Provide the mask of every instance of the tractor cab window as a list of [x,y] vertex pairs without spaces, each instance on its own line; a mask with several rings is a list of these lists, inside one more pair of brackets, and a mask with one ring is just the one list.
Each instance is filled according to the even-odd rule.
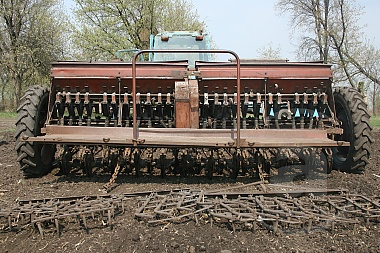
[[[189,50],[201,50],[208,49],[205,40],[196,40],[196,38],[192,36],[176,36],[168,37],[164,39],[161,39],[161,36],[156,36],[155,41],[154,49],[166,49]],[[209,61],[209,54],[203,53],[155,53],[152,61],[176,61],[187,60],[190,65],[194,66],[196,61]]]

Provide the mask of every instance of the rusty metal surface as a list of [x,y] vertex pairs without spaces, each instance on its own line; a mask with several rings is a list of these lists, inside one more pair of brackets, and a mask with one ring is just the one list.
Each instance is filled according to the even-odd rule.
[[[270,63],[266,62],[261,64],[255,63],[248,64],[243,62],[241,65],[241,79],[262,79],[266,78],[273,79],[323,79],[327,80],[332,78],[332,71],[330,65],[313,63]],[[200,73],[200,77],[203,79],[227,79],[236,78],[235,63],[222,63],[218,62],[216,63],[197,63],[197,67]]]
[[[173,128],[169,129],[165,128],[145,128],[139,130],[139,139],[135,141],[132,138],[132,128],[98,127],[74,126],[47,126],[46,131],[46,135],[37,137],[28,137],[29,141],[52,143],[94,144],[121,145],[134,145],[147,146],[151,145],[164,146],[188,146],[211,147],[236,147],[235,142],[237,138],[237,133],[235,130],[215,129],[189,129]],[[348,146],[350,144],[346,142],[335,141],[328,138],[326,130],[310,130],[306,129],[300,130],[283,129],[279,130],[275,129],[241,129],[241,147],[251,148],[256,147],[323,147]]]
[[325,196],[317,197],[313,194],[308,197],[301,197],[293,198],[289,196],[281,197],[268,197],[261,195],[240,196],[230,199],[231,195],[227,193],[221,198],[210,198],[203,193],[181,192],[164,195],[158,195],[154,194],[144,199],[140,200],[139,206],[136,210],[135,217],[145,220],[152,224],[159,223],[195,221],[197,224],[208,223],[212,225],[215,223],[230,223],[234,232],[237,227],[253,230],[263,228],[276,232],[280,229],[286,230],[293,229],[302,229],[309,233],[314,226],[328,228],[332,230],[340,224],[353,224],[368,223],[372,221],[376,222],[380,216],[379,203],[379,199],[373,198],[373,199],[358,195],[352,195],[348,194],[336,196]]
[[190,102],[190,128],[191,128],[195,129],[199,127],[199,94],[198,81],[196,80],[189,80]]
[[174,91],[175,104],[174,109],[175,107],[175,116],[176,128],[190,128],[190,95],[189,84],[187,80],[185,81],[179,82],[175,82],[175,93]]
[[[235,52],[227,50],[142,50],[135,54],[133,58],[132,65],[132,81],[133,103],[133,138],[134,140],[138,139],[139,135],[137,127],[136,100],[136,94],[137,90],[136,87],[137,67],[136,63],[138,56],[143,54],[150,53],[185,53],[183,52],[190,53],[212,53],[229,54],[234,57],[236,61],[235,65],[236,73],[236,87],[239,92],[241,86],[240,79],[240,58]],[[237,121],[237,132],[236,147],[240,149],[241,142],[241,138],[240,133],[241,129],[240,125],[240,121]],[[237,106],[237,115],[241,115],[241,110],[240,106]],[[240,96],[237,96],[237,104],[240,105]]]
[[[32,203],[38,203],[49,202],[53,201],[68,202],[75,201],[81,199],[91,200],[95,200],[99,198],[110,199],[108,198],[113,198],[114,194],[103,194],[99,195],[84,195],[78,196],[56,197],[51,198],[35,199],[19,199],[16,204],[22,205],[26,205]],[[130,192],[121,194],[119,195],[123,198],[131,198],[148,196],[152,194],[152,191],[143,191],[139,192]],[[191,190],[188,188],[182,188],[180,189],[175,189],[165,190],[155,191],[156,194],[168,194],[172,192],[176,192],[189,191]]]
[[60,234],[62,229],[61,222],[68,219],[73,218],[83,225],[86,230],[89,229],[88,225],[89,219],[101,221],[103,223],[112,226],[114,214],[116,210],[124,211],[124,206],[122,200],[119,198],[114,201],[107,198],[98,197],[94,199],[90,199],[84,198],[67,201],[52,199],[47,201],[19,203],[17,206],[9,210],[0,210],[0,219],[7,222],[7,227],[8,231],[12,231],[15,228],[21,229],[25,225],[30,224],[38,229],[39,232],[42,237],[44,236],[44,231],[47,230],[46,224],[53,224],[58,235]]
[[[183,101],[176,101],[175,104],[175,118],[176,128],[190,128],[190,105],[189,101],[185,101],[181,100]],[[138,138],[143,138],[140,133],[140,137]]]
[[[132,203],[126,201],[137,197],[138,203],[134,215],[136,219],[145,220],[150,224],[174,222],[184,222],[193,221],[199,224],[212,224],[229,223],[234,231],[238,228],[254,231],[256,229],[267,229],[276,232],[280,230],[304,230],[309,233],[313,228],[323,228],[333,230],[341,224],[367,224],[379,221],[380,213],[380,205],[379,198],[347,193],[343,190],[335,189],[313,189],[288,187],[281,185],[271,185],[261,181],[248,184],[207,191],[199,190],[180,189],[156,192],[141,192],[109,195],[81,196],[24,200],[18,201],[15,206],[7,209],[0,209],[0,218],[1,230],[5,232],[18,231],[29,224],[38,230],[41,236],[53,229],[58,235],[62,233],[63,223],[74,219],[87,230],[91,229],[90,220],[92,225],[97,222],[112,228],[118,215],[131,215],[126,212],[126,205]],[[238,192],[232,191],[240,188],[253,188],[257,189]],[[293,192],[298,194],[289,194]]]
[[[120,62],[98,63],[77,63],[69,62],[53,64],[53,85],[51,89],[49,118],[43,132],[44,136],[24,138],[25,141],[59,144],[69,144],[65,154],[73,153],[77,149],[83,150],[83,146],[89,147],[89,165],[95,149],[104,146],[104,150],[113,149],[109,155],[104,155],[105,159],[112,159],[138,175],[140,168],[140,151],[148,155],[149,165],[158,164],[156,169],[161,169],[161,175],[165,175],[165,169],[174,173],[186,171],[200,171],[200,164],[208,165],[201,169],[212,176],[214,169],[220,172],[221,163],[232,164],[233,175],[242,172],[249,166],[251,173],[253,168],[263,175],[262,160],[272,156],[258,150],[262,148],[297,148],[304,147],[327,148],[342,146],[349,146],[349,142],[333,141],[334,135],[343,133],[335,119],[333,98],[331,88],[331,70],[329,65],[314,63],[240,63],[239,57],[232,51],[218,50],[147,50],[138,52],[131,63]],[[196,63],[196,69],[188,69],[187,62],[136,62],[139,55],[150,52],[171,53],[220,53],[233,55],[235,62],[227,63]],[[197,159],[197,170],[190,165],[186,169],[178,170],[179,157],[185,165],[191,156]],[[167,168],[166,159],[167,152],[169,157],[174,159],[175,168]],[[132,150],[135,152],[133,156],[133,166],[125,166],[125,158],[132,158]],[[62,160],[69,166],[61,170],[70,171],[70,160],[65,160],[68,155],[61,155]],[[161,149],[159,157],[146,151],[152,149]],[[130,153],[114,158],[117,153],[122,153],[124,149],[130,149]],[[218,162],[213,159],[218,156]]]
[[[93,63],[85,62],[59,62],[52,64],[51,78],[66,79],[74,78],[78,79],[85,78],[118,78],[116,77],[132,79],[132,62],[91,62]],[[157,78],[157,79],[165,77],[167,79],[176,78],[184,76],[188,65],[186,61],[182,62],[168,62],[164,63],[152,62],[140,62],[136,63],[138,66],[137,77],[142,78]]]
[[[288,100],[288,111],[290,112],[290,102],[298,91],[306,97],[303,110],[310,101],[306,98],[313,95],[316,99],[319,93],[330,98],[328,102],[331,104],[331,70],[329,65],[314,63],[245,63],[241,65],[238,55],[232,51],[224,50],[145,50],[137,52],[131,63],[118,62],[98,63],[88,63],[66,62],[53,64],[52,74],[54,87],[51,95],[58,95],[56,101],[64,113],[67,107],[70,119],[63,114],[52,124],[73,125],[76,120],[75,106],[81,112],[79,125],[82,125],[83,108],[90,102],[89,97],[95,98],[93,106],[100,108],[105,117],[104,121],[99,125],[97,119],[92,119],[87,108],[86,123],[93,126],[110,125],[119,126],[122,124],[130,126],[130,117],[120,120],[121,107],[125,105],[121,100],[121,96],[131,97],[134,102],[126,105],[133,107],[131,118],[133,118],[132,135],[127,127],[122,130],[103,128],[97,130],[93,128],[83,128],[91,134],[66,126],[55,133],[50,133],[48,124],[45,137],[30,137],[30,141],[77,144],[139,145],[213,147],[217,146],[248,147],[327,147],[347,145],[327,139],[325,131],[312,136],[295,128],[293,133],[280,129],[275,132],[254,131],[244,134],[236,115],[241,115],[241,99],[242,95],[258,100],[251,103],[262,107],[263,128],[268,128],[267,102],[269,94],[276,93],[278,106],[283,106],[282,100]],[[175,128],[188,128],[211,127],[212,119],[204,119],[200,124],[200,94],[205,91],[212,91],[216,94],[218,90],[220,95],[224,94],[230,98],[226,106],[235,110],[227,127],[236,129],[221,135],[210,128],[205,132],[176,132],[169,129],[155,132],[153,136],[139,127],[141,116],[137,116],[137,94],[139,94],[139,104],[144,104],[140,97],[145,92],[157,96],[163,92],[174,95]],[[208,53],[231,54],[236,60],[230,63],[206,63],[198,62],[196,70],[187,71],[187,62],[136,62],[141,54],[154,52],[167,53]],[[159,127],[172,128],[172,118],[166,122],[162,121]],[[313,99],[314,105],[307,114],[312,115],[314,107],[323,102]],[[222,124],[222,128],[226,128],[226,122],[214,122],[215,128],[217,124]],[[311,119],[308,124],[310,128],[317,127]],[[87,98],[82,106],[81,91]],[[259,128],[251,120],[249,127]],[[151,109],[151,101],[146,94],[147,103]],[[151,117],[144,126],[151,127]],[[77,97],[74,103],[72,98],[74,90]],[[54,99],[50,99],[50,105],[54,107]],[[318,128],[325,124],[320,120]],[[255,114],[255,120],[259,120],[259,116]],[[99,96],[103,96],[103,100],[99,100]],[[110,102],[108,96],[113,96]],[[242,84],[240,79],[246,80]],[[207,127],[204,122],[209,123]],[[281,79],[281,83],[276,82]]]

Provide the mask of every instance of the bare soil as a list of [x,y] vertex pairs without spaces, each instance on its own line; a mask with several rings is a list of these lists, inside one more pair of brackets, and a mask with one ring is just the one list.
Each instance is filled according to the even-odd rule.
[[[153,226],[135,219],[133,214],[137,206],[136,200],[130,199],[126,213],[115,218],[113,230],[97,221],[90,225],[91,228],[87,231],[77,224],[66,223],[60,236],[53,231],[47,231],[42,238],[37,229],[29,225],[17,231],[9,231],[0,226],[0,252],[7,252],[190,252],[326,252],[330,251],[343,252],[380,252],[380,232],[378,223],[362,224],[353,229],[349,226],[341,226],[333,232],[323,228],[315,228],[309,234],[301,229],[274,234],[265,228],[254,232],[247,230],[238,230],[234,232],[227,226],[222,224],[217,226],[203,225],[197,225],[192,221]],[[2,172],[0,179],[0,209],[3,210],[14,205],[17,199],[36,199],[56,197],[100,194],[99,190],[109,179],[111,175],[96,176],[89,178],[73,173],[68,176],[58,175],[58,169],[54,169],[51,173],[41,178],[31,179],[23,179],[16,158],[14,134],[14,119],[0,119],[0,168]],[[117,187],[111,192],[115,194],[140,191],[154,191],[183,188],[200,189],[217,189],[249,182],[253,179],[241,178],[234,180],[226,177],[216,178],[209,180],[204,177],[169,177],[162,179],[157,176],[145,176],[138,178],[131,176],[122,176],[117,179]],[[324,187],[348,189],[350,193],[356,193],[368,196],[379,196],[380,178],[379,164],[380,160],[380,144],[375,141],[371,161],[364,174],[350,174],[334,171],[326,177],[320,177],[283,182],[284,184],[317,187]],[[380,130],[374,130],[374,136],[377,141],[380,136]]]

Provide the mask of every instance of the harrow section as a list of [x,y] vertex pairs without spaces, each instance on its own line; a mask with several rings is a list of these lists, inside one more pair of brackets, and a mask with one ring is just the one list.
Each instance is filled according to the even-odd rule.
[[352,195],[313,197],[302,198],[283,197],[274,197],[259,195],[245,195],[232,199],[230,193],[224,193],[221,198],[210,198],[211,196],[204,192],[195,194],[187,193],[173,193],[165,196],[155,195],[150,196],[144,200],[140,200],[140,206],[136,211],[135,216],[141,219],[146,220],[151,224],[193,220],[198,224],[201,222],[210,223],[212,226],[215,222],[231,224],[234,233],[237,228],[242,229],[252,229],[253,231],[261,227],[271,230],[275,233],[279,230],[299,229],[303,229],[309,232],[316,225],[321,225],[334,231],[334,227],[338,224],[358,224],[362,222],[367,224],[371,221],[378,221],[379,215],[379,202],[360,195]]
[[[7,231],[18,230],[29,224],[38,230],[42,237],[45,233],[52,230],[58,234],[62,233],[63,224],[70,223],[76,223],[88,230],[95,226],[102,226],[107,225],[111,228],[117,221],[117,216],[131,214],[126,212],[127,206],[131,204],[132,198],[137,198],[138,202],[134,215],[136,219],[145,221],[149,224],[162,224],[194,221],[197,225],[208,224],[227,224],[234,232],[241,229],[254,231],[258,229],[267,229],[275,233],[281,230],[302,230],[309,232],[315,227],[333,230],[341,225],[352,225],[354,230],[356,224],[363,224],[368,225],[372,222],[378,222],[380,215],[380,204],[378,198],[344,193],[340,190],[328,189],[296,189],[285,191],[281,190],[234,192],[232,188],[209,191],[199,191],[186,189],[169,191],[153,192],[140,192],[115,195],[65,197],[49,199],[21,200],[14,208],[0,210],[0,218],[1,230]],[[244,186],[256,186],[261,185],[265,182],[257,182]],[[264,189],[282,187],[274,185],[266,185]]]

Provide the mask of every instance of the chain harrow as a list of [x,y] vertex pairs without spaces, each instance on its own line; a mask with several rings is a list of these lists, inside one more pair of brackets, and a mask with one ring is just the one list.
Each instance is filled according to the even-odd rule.
[[8,210],[0,210],[0,220],[4,221],[6,220],[7,225],[2,225],[3,230],[7,228],[10,230],[19,229],[23,226],[30,224],[34,227],[37,227],[42,238],[44,234],[44,230],[47,230],[51,225],[55,226],[55,230],[59,236],[61,228],[60,222],[63,220],[67,220],[73,218],[82,225],[87,230],[89,229],[88,222],[89,219],[96,220],[101,220],[102,224],[106,224],[112,227],[112,220],[117,211],[124,211],[123,201],[120,197],[116,198],[106,198],[99,196],[95,198],[89,198],[85,197],[76,199],[64,200],[56,199],[32,201],[28,202],[18,203],[18,205]]
[[[195,191],[184,189],[156,192],[141,192],[113,195],[68,197],[48,199],[18,201],[17,205],[12,208],[0,210],[0,231],[12,231],[21,229],[30,224],[39,231],[40,235],[44,237],[44,231],[53,230],[59,235],[62,231],[62,222],[69,222],[74,220],[88,231],[94,222],[101,222],[102,226],[107,225],[112,229],[115,217],[125,213],[125,208],[131,199],[138,197],[138,206],[134,214],[134,218],[146,221],[150,224],[158,224],[174,222],[186,222],[193,220],[197,224],[211,223],[230,224],[234,232],[238,229],[249,229],[253,231],[261,228],[265,228],[276,233],[281,230],[298,229],[304,229],[307,233],[314,227],[330,228],[332,232],[336,226],[342,224],[349,224],[354,225],[363,223],[367,225],[371,222],[378,222],[380,215],[380,197],[371,198],[360,195],[346,194],[335,195],[340,191],[331,189],[320,190],[316,189],[286,190],[287,191],[268,190],[272,185],[268,184],[264,187],[263,182],[257,182],[247,185],[262,187],[262,191],[234,192],[236,186],[215,191]],[[332,195],[318,195],[327,193]]]
[[229,194],[224,194],[221,198],[209,196],[207,193],[182,192],[180,193],[172,193],[168,195],[160,195],[154,194],[144,199],[140,199],[139,206],[135,213],[135,217],[146,221],[150,224],[173,222],[181,222],[193,220],[198,224],[202,222],[212,224],[217,222],[229,223],[235,233],[237,228],[255,230],[259,227],[267,228],[275,233],[281,229],[285,230],[302,228],[309,232],[315,226],[330,228],[332,232],[337,224],[352,224],[355,226],[363,221],[367,224],[371,221],[377,221],[380,216],[380,209],[379,199],[372,199],[359,195],[351,195],[347,194],[339,196],[327,196],[317,197],[312,194],[306,197],[297,198],[293,198],[289,196],[281,197],[270,197],[262,195],[257,195],[239,196],[235,199],[231,199]]

